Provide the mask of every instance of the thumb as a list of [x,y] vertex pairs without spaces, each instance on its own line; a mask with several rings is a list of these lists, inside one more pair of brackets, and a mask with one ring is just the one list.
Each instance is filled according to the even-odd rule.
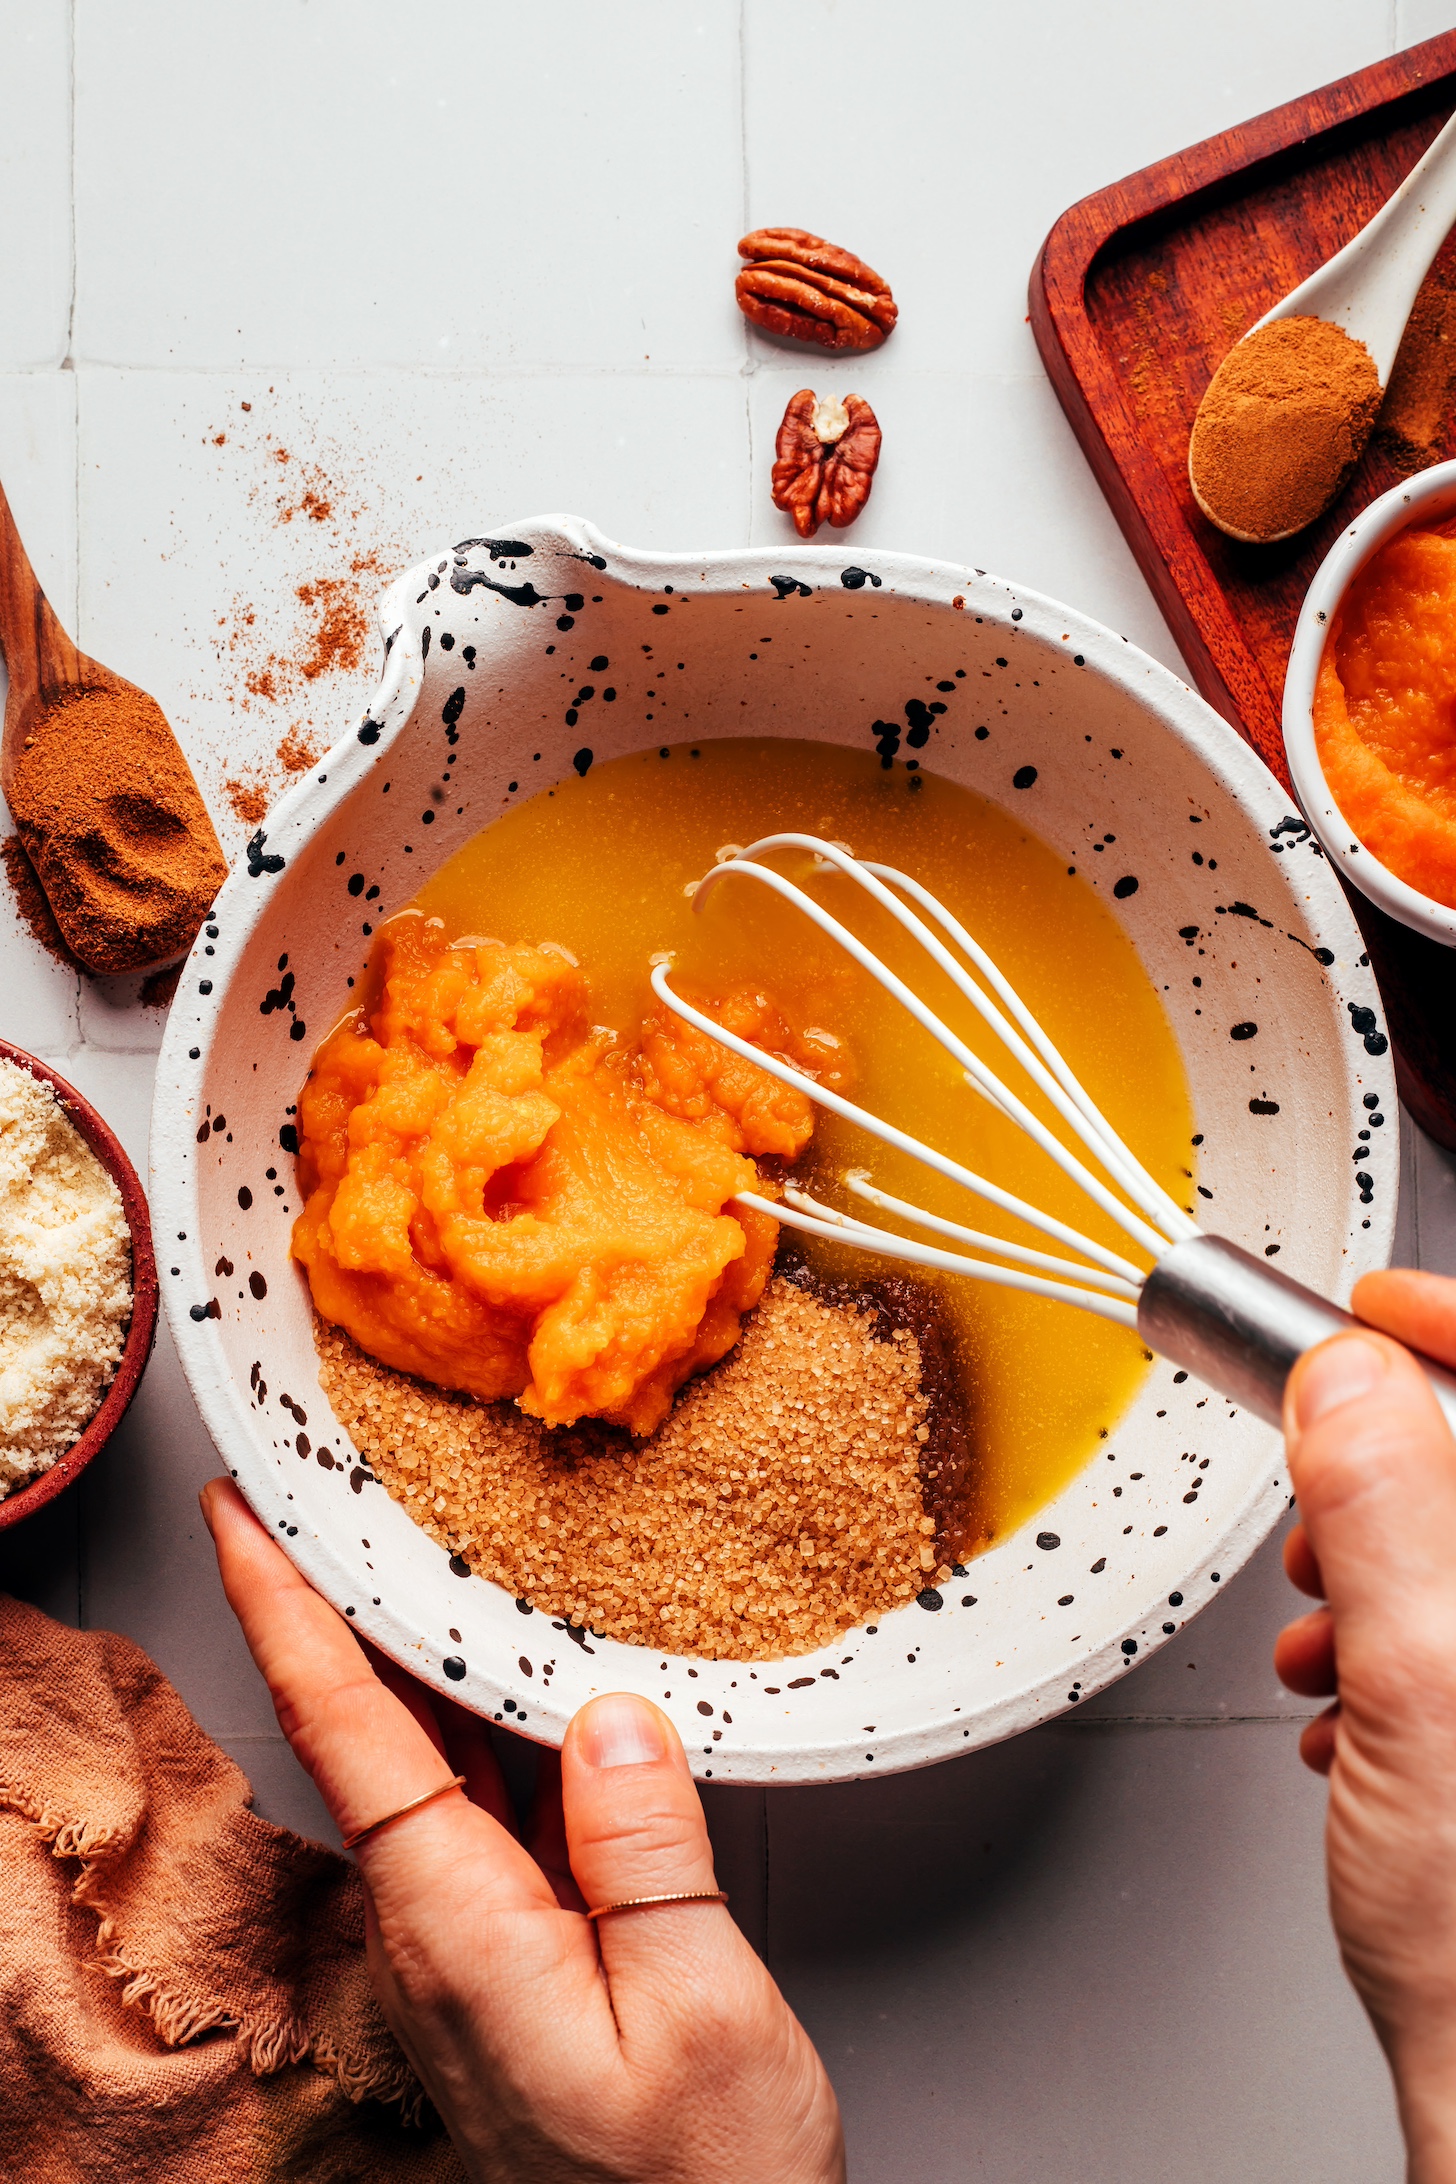
[[678,1734],[668,1717],[644,1697],[621,1693],[600,1697],[581,1709],[569,1725],[562,1753],[562,1791],[570,1863],[589,1908],[654,1895],[713,1891],[717,1886],[703,1811]]
[[[656,1896],[706,1893],[716,1889],[712,1852],[702,1808],[681,1743],[671,1720],[645,1698],[614,1693],[592,1701],[572,1718],[562,1750],[562,1796],[570,1863],[589,1909]],[[619,1977],[657,1983],[681,1980],[685,1957],[716,1956],[735,1931],[722,1904],[704,1901],[613,1912],[596,1921],[603,1962],[615,1989]]]
[[1364,1331],[1336,1337],[1304,1356],[1289,1379],[1285,1423],[1292,1480],[1333,1616],[1342,1699],[1349,1705],[1351,1672],[1379,1675],[1427,1643],[1449,1649],[1456,1638],[1456,1600],[1450,1576],[1456,1565],[1456,1445],[1425,1376],[1407,1352],[1386,1337]]

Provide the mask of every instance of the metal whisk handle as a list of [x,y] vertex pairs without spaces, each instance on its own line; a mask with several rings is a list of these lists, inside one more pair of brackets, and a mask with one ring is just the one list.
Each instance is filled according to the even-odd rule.
[[[1296,1361],[1309,1347],[1361,1323],[1308,1289],[1225,1239],[1201,1234],[1170,1247],[1145,1279],[1138,1308],[1138,1329],[1151,1348],[1223,1393],[1229,1400],[1279,1425],[1285,1384]],[[1430,1360],[1420,1360],[1448,1422],[1456,1432],[1456,1375]]]

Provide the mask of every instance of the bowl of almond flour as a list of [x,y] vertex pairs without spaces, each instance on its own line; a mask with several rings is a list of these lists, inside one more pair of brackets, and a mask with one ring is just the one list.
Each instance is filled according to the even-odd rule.
[[157,1289],[146,1203],[138,1177],[114,1133],[80,1093],[38,1059],[0,1040],[0,1528],[13,1525],[59,1494],[105,1445],[135,1393],[156,1331]]

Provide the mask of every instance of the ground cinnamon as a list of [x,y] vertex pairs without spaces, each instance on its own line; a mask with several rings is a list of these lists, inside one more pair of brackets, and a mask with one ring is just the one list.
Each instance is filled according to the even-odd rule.
[[1439,461],[1450,443],[1453,388],[1456,384],[1456,290],[1452,260],[1444,247],[1416,300],[1398,351],[1376,430],[1377,440],[1405,475]]
[[1262,543],[1302,530],[1331,504],[1364,448],[1380,406],[1382,390],[1369,350],[1341,329],[1318,318],[1292,318],[1271,323],[1238,343],[1219,367],[1202,400],[1189,443],[1189,475],[1196,501],[1211,521],[1234,538]]
[[72,971],[82,967],[67,945],[50,905],[18,837],[12,834],[0,841],[0,857],[10,889],[11,900],[18,916],[33,938],[49,955]]
[[67,945],[87,969],[112,975],[163,963],[189,946],[226,875],[226,863],[195,782],[161,709],[150,696],[127,686],[103,686],[78,691],[35,711],[13,756],[7,787],[18,835],[45,891]]

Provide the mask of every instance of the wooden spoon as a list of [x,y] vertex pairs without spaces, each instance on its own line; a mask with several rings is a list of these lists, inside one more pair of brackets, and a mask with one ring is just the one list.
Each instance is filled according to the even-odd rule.
[[0,782],[19,835],[67,944],[84,967],[103,974],[133,972],[168,961],[189,947],[227,873],[226,861],[191,771],[156,700],[79,650],[62,627],[39,584],[0,489],[0,644],[10,680],[0,752]]

